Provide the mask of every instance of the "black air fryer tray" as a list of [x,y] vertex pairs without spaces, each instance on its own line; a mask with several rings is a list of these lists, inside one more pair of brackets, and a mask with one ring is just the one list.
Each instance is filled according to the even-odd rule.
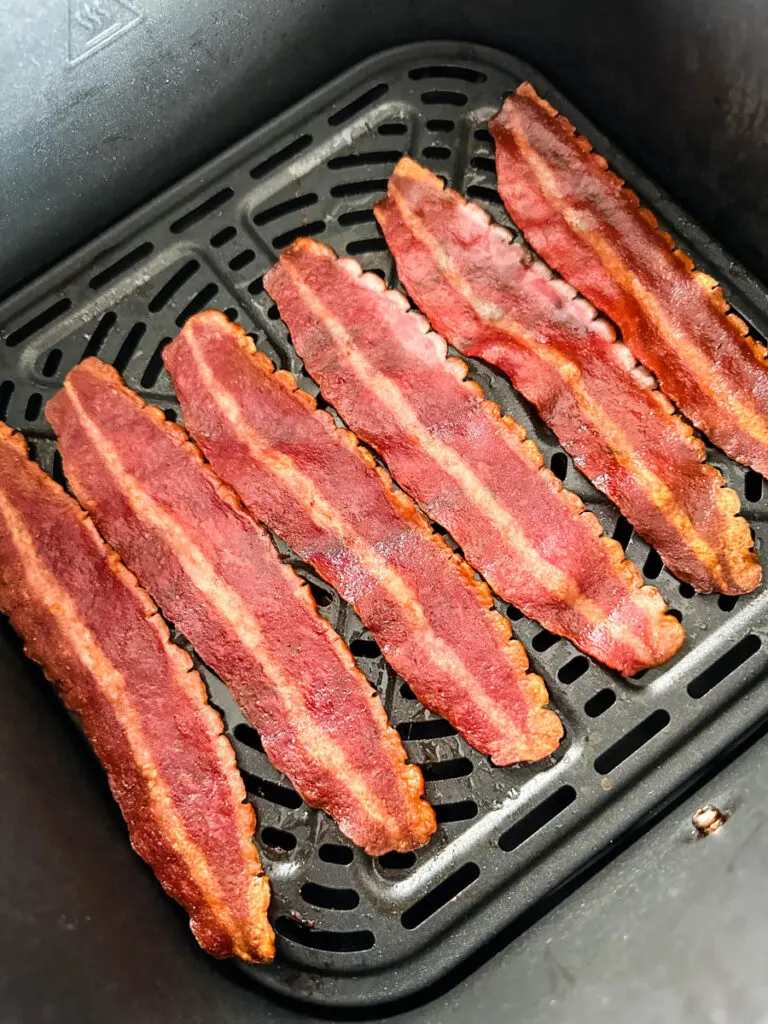
[[[556,473],[581,496],[682,619],[688,633],[684,648],[668,665],[627,682],[498,601],[546,682],[568,733],[557,755],[535,766],[498,769],[467,746],[445,722],[424,709],[386,665],[357,617],[305,566],[280,547],[288,561],[309,580],[321,611],[347,640],[366,674],[377,686],[414,762],[421,764],[441,828],[430,844],[416,853],[371,859],[349,844],[327,817],[306,807],[283,776],[272,768],[220,680],[203,668],[214,701],[221,709],[259,819],[259,845],[273,885],[272,916],[279,938],[275,965],[242,970],[266,987],[317,1006],[368,1006],[416,992],[431,983],[599,857],[621,834],[664,803],[718,753],[758,725],[768,715],[768,690],[759,684],[768,664],[764,589],[742,599],[696,595],[661,568],[660,559],[573,467],[550,433],[497,372],[471,360],[471,374],[500,406],[525,425]],[[761,337],[768,331],[768,296],[539,75],[511,56],[464,44],[435,43],[403,47],[366,61],[263,128],[0,306],[0,416],[27,435],[41,464],[61,480],[61,466],[42,410],[70,368],[85,355],[97,355],[117,366],[131,386],[176,418],[179,409],[159,354],[189,315],[209,306],[221,308],[245,327],[278,366],[291,370],[309,392],[316,393],[261,282],[280,249],[302,233],[317,237],[394,281],[392,263],[371,212],[399,155],[410,153],[509,225],[496,192],[492,146],[485,124],[506,94],[526,78],[589,137],[701,268],[719,279],[732,306]],[[710,449],[711,460],[740,495],[760,548],[767,533],[762,479]]]

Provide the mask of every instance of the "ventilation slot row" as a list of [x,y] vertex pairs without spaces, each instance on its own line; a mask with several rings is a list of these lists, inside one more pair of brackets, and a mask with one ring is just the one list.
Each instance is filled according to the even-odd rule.
[[624,516],[619,516],[613,532],[613,539],[617,541],[625,552],[633,533],[633,527]]
[[402,156],[401,151],[373,151],[369,152],[346,154],[329,160],[327,166],[332,170],[337,170],[371,166],[377,166],[383,164],[389,164],[393,166]]
[[262,210],[257,211],[253,216],[254,223],[258,226],[263,226],[283,217],[307,208],[318,202],[318,195],[314,193],[309,193],[277,204]]
[[397,729],[403,740],[425,740],[442,738],[456,735],[456,731],[452,725],[443,719],[433,719],[431,720],[399,723]]
[[426,122],[427,131],[445,133],[453,131],[455,128],[455,123],[453,120],[445,119],[431,119]]
[[414,866],[417,859],[415,853],[409,851],[401,853],[394,851],[383,855],[378,858],[378,864],[387,870],[398,870],[396,871],[408,870]]
[[61,349],[57,348],[53,348],[47,352],[41,370],[42,377],[50,378],[54,378],[61,364],[63,353]]
[[189,301],[187,305],[176,318],[175,322],[178,327],[182,328],[186,321],[195,314],[209,307],[219,290],[218,286],[211,282],[202,289]]
[[352,653],[356,657],[370,659],[381,657],[381,651],[377,643],[373,639],[367,638],[356,638],[350,642],[349,646]]
[[201,221],[220,208],[234,196],[233,189],[225,187],[204,200],[191,210],[170,224],[171,233],[180,234]]
[[306,902],[318,908],[349,911],[355,909],[359,905],[360,899],[359,894],[353,889],[332,887],[312,882],[307,882],[302,886],[301,895]]
[[464,107],[468,102],[468,98],[466,94],[455,91],[434,89],[424,92],[421,96],[422,102],[427,105],[447,105],[457,107]]
[[251,169],[250,174],[252,178],[257,179],[263,178],[305,150],[312,142],[312,137],[308,134],[303,134],[269,157]]
[[348,243],[346,247],[346,253],[351,256],[356,256],[370,253],[387,252],[387,245],[382,237],[368,239],[354,240]]
[[743,665],[759,651],[762,645],[761,638],[754,634],[750,634],[742,639],[688,684],[687,691],[690,696],[695,699],[700,699],[710,692],[717,685]]
[[344,183],[333,186],[330,191],[332,196],[339,198],[368,195],[382,194],[387,191],[388,179],[371,179]]
[[487,81],[487,76],[479,70],[455,65],[432,65],[409,70],[409,77],[414,80],[419,80],[435,78],[453,79],[475,84],[479,84]]
[[558,680],[568,686],[574,682],[588,671],[590,664],[589,660],[583,655],[577,655],[564,664],[558,671]]
[[248,792],[257,797],[261,797],[273,803],[288,809],[295,810],[302,806],[302,801],[296,791],[287,786],[278,784],[247,772],[243,771],[242,775]]
[[650,715],[595,759],[594,766],[598,774],[607,775],[626,761],[659,734],[669,723],[671,719],[669,714],[666,710],[660,709]]
[[142,388],[149,390],[155,388],[157,384],[164,367],[162,355],[163,351],[172,339],[169,337],[162,338],[147,364],[140,381]]
[[429,892],[400,916],[403,927],[409,930],[417,928],[465,890],[480,876],[480,870],[476,863],[468,862]]
[[438,824],[442,824],[470,820],[476,817],[478,813],[478,804],[473,800],[464,800],[448,803],[433,803],[433,806]]
[[371,208],[359,210],[350,211],[339,214],[338,221],[341,226],[354,226],[360,224],[375,224],[375,216]]
[[276,931],[283,937],[300,945],[325,952],[342,953],[362,952],[373,948],[375,944],[374,934],[369,930],[365,929],[354,931],[327,931],[318,929],[311,924],[300,921],[290,917],[280,916],[275,923]]
[[321,845],[318,851],[318,858],[324,862],[344,866],[351,864],[354,858],[354,853],[352,849],[341,844],[331,843],[326,843]]
[[337,126],[346,122],[378,100],[388,92],[389,86],[385,83],[379,83],[368,90],[337,111],[328,116],[328,123],[332,126]]
[[585,703],[584,708],[585,713],[592,718],[596,718],[602,715],[616,703],[617,698],[615,692],[609,688],[604,688],[592,697]]
[[146,324],[142,322],[138,322],[132,326],[126,338],[113,361],[114,368],[122,375],[125,371],[130,361],[136,353],[139,345],[147,329]]
[[171,277],[149,301],[148,306],[149,311],[155,313],[164,309],[174,296],[197,272],[200,268],[200,263],[194,259],[188,261],[174,273]]
[[266,826],[261,830],[260,839],[263,845],[278,853],[283,852],[291,852],[297,847],[297,839],[293,834],[284,829],[271,826]]
[[6,339],[6,345],[11,348],[18,346],[51,324],[71,309],[72,303],[68,298],[62,298],[9,334]]
[[391,136],[406,135],[408,132],[408,127],[406,124],[397,122],[388,122],[378,126],[377,132],[384,136]]
[[471,166],[476,169],[494,175],[496,174],[495,165],[495,160],[491,158],[483,156],[477,156],[471,159]]
[[470,185],[466,190],[467,196],[471,199],[487,203],[497,207],[503,207],[503,203],[498,193],[495,189],[478,185]]
[[423,156],[429,160],[447,160],[452,156],[451,151],[448,147],[436,144],[432,144],[424,148],[422,152]]
[[236,739],[251,748],[259,752],[264,753],[261,739],[257,731],[249,725],[245,723],[238,723],[234,729],[234,735]]
[[28,422],[34,422],[38,417],[42,408],[42,397],[39,393],[34,393],[29,396],[25,409],[25,420]]
[[104,314],[104,315],[96,326],[91,335],[82,354],[82,360],[94,356],[98,356],[108,337],[117,321],[117,315],[112,310]]
[[466,756],[442,761],[424,763],[420,765],[425,781],[434,782],[465,777],[469,775],[473,770],[472,762]]
[[15,385],[13,381],[9,380],[5,380],[0,383],[0,419],[5,420],[7,417],[10,401],[15,389]]
[[154,250],[152,243],[144,242],[94,276],[89,283],[90,288],[97,290],[112,282],[132,269],[149,256]]
[[275,249],[282,249],[297,239],[304,236],[311,237],[323,233],[326,229],[325,222],[317,220],[307,224],[303,224],[276,236],[272,240],[272,244]]
[[549,796],[508,829],[499,837],[498,844],[501,849],[506,852],[511,852],[519,848],[553,821],[569,807],[576,800],[577,792],[571,785],[565,785]]

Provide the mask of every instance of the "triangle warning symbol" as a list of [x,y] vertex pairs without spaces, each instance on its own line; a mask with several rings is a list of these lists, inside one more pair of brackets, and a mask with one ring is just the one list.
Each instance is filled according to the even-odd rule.
[[106,46],[142,20],[142,14],[135,4],[126,0],[69,0],[69,64],[74,65]]

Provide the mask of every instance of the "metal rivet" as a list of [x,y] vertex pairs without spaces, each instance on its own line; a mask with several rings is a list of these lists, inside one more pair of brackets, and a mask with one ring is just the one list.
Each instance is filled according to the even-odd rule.
[[709,836],[721,828],[726,823],[728,815],[716,807],[711,805],[705,805],[694,813],[692,817],[692,824],[700,836]]

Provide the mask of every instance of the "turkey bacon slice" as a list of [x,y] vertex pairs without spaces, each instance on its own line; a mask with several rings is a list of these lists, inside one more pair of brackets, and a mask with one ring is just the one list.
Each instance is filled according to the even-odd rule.
[[587,653],[629,675],[662,662],[678,650],[684,635],[678,620],[666,615],[664,602],[654,588],[644,587],[637,568],[626,560],[619,544],[604,535],[597,520],[543,463],[542,455],[520,426],[485,398],[480,385],[466,380],[466,363],[448,356],[444,339],[429,331],[424,317],[410,311],[404,295],[387,288],[376,274],[363,274],[355,260],[337,258],[330,248],[308,239],[300,239],[282,254],[279,263],[266,275],[265,286],[290,329],[293,343],[326,400],[336,408],[346,423],[384,458],[392,474],[430,516],[452,534],[468,559],[498,594],[554,633],[566,636]]
[[248,507],[303,558],[354,607],[390,663],[424,704],[448,720],[471,744],[500,764],[542,759],[558,746],[563,730],[557,715],[544,707],[549,696],[541,679],[530,672],[523,646],[511,639],[509,622],[491,609],[491,592],[429,526],[407,495],[394,491],[390,479],[348,431],[338,428],[329,413],[317,409],[313,397],[298,388],[293,375],[275,369],[239,326],[231,324],[224,315],[210,311],[193,317],[162,354],[182,405],[185,423],[216,471],[236,489]]
[[236,956],[248,961],[268,961],[274,957],[274,936],[267,917],[270,890],[252,839],[256,821],[219,715],[209,704],[204,686],[187,653],[170,642],[168,629],[147,593],[101,538],[89,517],[65,491],[28,458],[26,442],[4,424],[0,424],[0,606],[24,641],[26,653],[41,665],[69,709],[75,713],[108,775],[111,790],[123,813],[134,849],[150,865],[166,891],[188,910],[193,933],[202,947],[216,957]]
[[731,457],[768,476],[768,366],[765,347],[749,337],[746,324],[729,309],[716,280],[696,270],[690,257],[675,248],[670,235],[658,229],[656,218],[608,167],[604,158],[592,152],[591,144],[526,82],[504,104],[489,126],[495,139],[499,192],[510,215],[543,259],[617,324],[631,353],[655,374],[663,390],[692,422]]
[[410,850],[425,843],[436,827],[434,812],[422,798],[424,786],[419,767],[407,764],[402,740],[390,725],[380,699],[356,665],[344,642],[318,613],[309,588],[280,558],[266,531],[212,471],[183,430],[125,386],[116,370],[93,357],[75,367],[45,411],[56,432],[66,474],[74,491],[99,528],[167,615],[228,685],[260,737],[266,756],[290,778],[305,801],[332,814],[344,832],[372,855]]
[[706,463],[704,446],[622,344],[617,342],[611,325],[596,316],[593,308],[519,244],[512,244],[508,232],[418,164],[403,158],[391,177],[387,198],[375,210],[407,291],[439,332],[463,354],[478,357],[506,372],[514,386],[533,404],[582,472],[617,505],[639,534],[655,547],[670,570],[700,591],[739,594],[755,589],[760,579],[760,569],[747,522],[737,515],[740,502],[716,468]]

